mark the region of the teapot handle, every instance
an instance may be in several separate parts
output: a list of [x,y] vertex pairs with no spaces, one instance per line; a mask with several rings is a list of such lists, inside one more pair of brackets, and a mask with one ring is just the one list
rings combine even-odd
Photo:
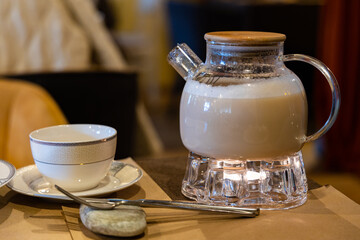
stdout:
[[306,137],[304,142],[308,142],[313,141],[317,139],[323,135],[331,128],[335,121],[338,114],[339,109],[340,105],[340,91],[338,83],[334,75],[328,67],[323,63],[317,59],[306,55],[298,54],[283,55],[283,62],[290,61],[301,61],[310,64],[316,68],[324,75],[327,80],[331,90],[332,96],[332,106],[330,114],[325,124],[315,133],[311,135]]

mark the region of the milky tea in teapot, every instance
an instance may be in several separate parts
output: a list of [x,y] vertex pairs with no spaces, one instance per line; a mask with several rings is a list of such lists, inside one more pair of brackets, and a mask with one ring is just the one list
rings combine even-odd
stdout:
[[[295,75],[288,76],[269,80],[259,79],[257,83],[250,86],[245,84],[230,87],[222,86],[212,86],[210,91],[209,86],[189,79],[183,91],[180,113],[182,143],[191,151],[203,155],[218,158],[229,158],[233,159],[244,158],[268,158],[291,154],[300,150],[304,142],[307,124],[307,109],[306,98]],[[294,81],[288,81],[289,77],[293,77]]]
[[[339,92],[336,80],[330,71],[319,60],[303,55],[283,55],[283,43],[286,36],[282,34],[258,32],[215,32],[204,35],[207,42],[207,56],[205,64],[184,44],[178,45],[169,55],[169,62],[186,80],[180,104],[180,131],[183,144],[190,151],[187,168],[182,186],[182,194],[200,202],[224,205],[259,207],[265,209],[283,209],[298,206],[304,203],[307,197],[307,182],[301,152],[304,143],[317,139],[329,129],[335,120],[339,106]],[[326,76],[333,92],[333,108],[327,123],[315,134],[307,137],[307,103],[305,91],[299,78],[284,65],[284,61],[296,60],[308,62],[327,74]]]

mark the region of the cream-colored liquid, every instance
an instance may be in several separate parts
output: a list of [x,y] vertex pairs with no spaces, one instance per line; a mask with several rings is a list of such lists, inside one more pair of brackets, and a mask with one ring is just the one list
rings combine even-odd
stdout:
[[296,152],[301,149],[306,132],[307,124],[307,103],[303,88],[300,81],[294,74],[285,78],[266,79],[249,84],[224,87],[214,87],[194,81],[188,80],[183,92],[180,110],[180,123],[181,137],[184,144],[189,150],[204,156],[220,158],[271,158]]

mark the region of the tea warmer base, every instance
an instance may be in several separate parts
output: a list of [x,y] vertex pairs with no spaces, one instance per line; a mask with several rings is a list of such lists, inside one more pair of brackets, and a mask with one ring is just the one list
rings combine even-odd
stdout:
[[306,203],[308,190],[306,177],[301,150],[293,155],[281,157],[274,159],[239,160],[229,159],[215,159],[198,155],[190,151],[185,176],[182,183],[182,194],[201,203],[220,205],[233,206],[252,207],[271,210],[293,208]]

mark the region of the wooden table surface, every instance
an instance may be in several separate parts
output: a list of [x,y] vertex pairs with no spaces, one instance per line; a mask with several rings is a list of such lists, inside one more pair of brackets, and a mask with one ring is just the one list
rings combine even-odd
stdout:
[[[269,240],[276,239],[355,239],[359,239],[360,233],[360,206],[348,198],[331,186],[320,186],[311,183],[307,202],[301,207],[283,211],[263,211],[257,218],[225,218],[217,215],[215,217],[192,211],[157,208],[145,208],[148,224],[146,232],[134,239],[235,239],[240,236],[245,239],[265,239]],[[53,202],[45,199],[27,196],[15,192],[3,186],[0,190],[0,239],[28,239],[80,240],[89,239],[113,239],[108,237],[92,233],[84,227],[79,219],[79,209],[77,204],[69,203]],[[181,193],[181,183],[185,170],[187,159],[186,155],[178,155],[168,156],[131,159],[123,160],[128,163],[141,166],[144,171],[144,176],[139,182],[127,188],[112,194],[108,197],[118,197],[129,199],[149,198],[154,199],[186,199]]]

